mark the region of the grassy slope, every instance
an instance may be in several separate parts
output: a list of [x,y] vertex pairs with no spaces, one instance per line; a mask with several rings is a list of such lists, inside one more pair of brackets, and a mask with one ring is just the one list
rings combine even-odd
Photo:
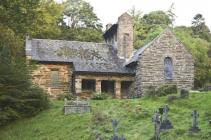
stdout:
[[[152,122],[151,121],[151,117],[155,109],[161,106],[165,103],[167,97],[161,97],[163,98],[151,99],[146,99],[116,100],[118,99],[99,101],[91,101],[93,111],[92,113],[68,115],[63,115],[62,111],[63,101],[53,101],[50,109],[41,113],[33,118],[18,121],[6,127],[0,129],[0,139],[7,140],[88,140],[92,140],[95,134],[99,133],[103,138],[107,140],[110,135],[112,134],[111,119],[115,118],[119,120],[118,131],[119,134],[123,134],[127,140],[149,140],[152,136],[154,131]],[[205,117],[205,112],[209,112],[211,115],[211,93],[192,93],[189,99],[180,99],[173,102],[169,103],[170,109],[169,117],[174,126],[174,129],[161,133],[161,140],[211,140],[211,127]],[[200,133],[190,136],[187,132],[191,124],[191,118],[190,116],[193,109],[197,109],[200,113],[199,126],[202,130]]]

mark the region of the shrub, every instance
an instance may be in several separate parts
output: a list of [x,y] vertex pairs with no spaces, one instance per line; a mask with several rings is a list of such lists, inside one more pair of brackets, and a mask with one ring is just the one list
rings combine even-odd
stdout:
[[102,92],[94,92],[93,94],[92,92],[91,99],[96,100],[103,100],[108,98],[107,94]]
[[188,98],[189,96],[189,91],[184,89],[181,89],[180,94],[180,98]]
[[168,96],[167,101],[168,102],[173,102],[173,101],[178,99],[178,97],[174,95],[170,95],[172,96]]
[[0,92],[0,107],[1,105],[0,114],[0,126],[6,125],[6,124],[15,120],[22,117],[27,117],[32,116],[43,110],[47,108],[49,104],[48,105],[48,100],[47,95],[43,90],[37,87],[33,86],[23,93],[20,94],[15,96],[12,96],[16,90],[11,90],[11,92],[9,93]]
[[156,91],[157,93],[156,88],[155,86],[150,86],[148,87],[147,88],[147,89],[144,94],[145,96],[150,97],[155,97],[156,95]]
[[176,94],[177,92],[177,86],[173,84],[167,84],[160,86],[157,90],[157,94],[155,95],[160,96],[165,96],[171,94]]
[[63,94],[59,94],[57,97],[57,100],[64,100],[65,98],[69,100],[74,100],[76,98],[73,94],[68,92],[64,92]]
[[173,84],[166,84],[164,85],[163,85],[157,88],[154,86],[149,86],[145,92],[144,91],[144,95],[149,97],[164,96],[171,94],[176,94],[177,92],[177,86]]

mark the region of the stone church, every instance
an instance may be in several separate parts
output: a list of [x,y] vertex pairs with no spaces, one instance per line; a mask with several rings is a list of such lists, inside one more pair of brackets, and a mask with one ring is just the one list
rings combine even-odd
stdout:
[[51,97],[55,97],[65,92],[70,92],[77,95],[84,96],[88,96],[93,92],[104,92],[118,98],[126,98],[131,90],[140,96],[150,86],[154,86],[158,87],[164,84],[176,84],[178,89],[190,89],[193,87],[194,77],[194,62],[192,56],[183,44],[179,41],[171,30],[172,29],[167,28],[158,36],[149,43],[137,50],[134,50],[133,45],[133,25],[131,16],[125,12],[118,18],[118,22],[114,25],[109,24],[106,26],[106,30],[103,36],[106,42],[102,43],[84,42],[74,41],[58,40],[26,38],[26,56],[30,62],[36,62],[37,69],[32,72],[33,82],[47,91]]

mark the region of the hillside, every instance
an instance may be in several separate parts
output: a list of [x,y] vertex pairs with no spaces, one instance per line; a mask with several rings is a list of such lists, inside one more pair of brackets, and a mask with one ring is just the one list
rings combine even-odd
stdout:
[[[118,134],[123,134],[127,140],[149,140],[153,136],[154,128],[151,119],[153,113],[155,109],[165,104],[167,97],[148,99],[147,98],[122,100],[114,99],[99,101],[91,101],[92,108],[92,112],[84,114],[65,115],[62,113],[63,101],[52,101],[50,109],[47,110],[34,117],[27,119],[18,121],[6,127],[0,129],[0,139],[5,140],[92,140],[96,134],[99,134],[106,140],[112,135],[111,119],[114,118],[120,121],[119,122],[117,130]],[[209,93],[191,93],[189,99],[178,99],[170,103],[168,102],[170,109],[169,117],[174,127],[174,129],[161,133],[161,140],[207,140],[211,140],[211,126],[208,122],[208,118],[211,119],[211,92]],[[187,133],[191,123],[191,113],[193,109],[197,109],[200,115],[199,120],[199,126],[202,131],[191,136]]]

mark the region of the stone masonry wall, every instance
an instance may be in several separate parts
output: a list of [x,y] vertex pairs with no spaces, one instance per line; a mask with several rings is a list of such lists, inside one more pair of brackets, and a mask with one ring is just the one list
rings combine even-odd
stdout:
[[[72,68],[70,64],[38,64],[37,67],[37,69],[32,72],[33,79],[33,83],[39,86],[48,92],[48,93],[51,97],[55,97],[58,96],[58,95],[71,90],[72,78]],[[59,74],[59,86],[57,87],[52,87],[51,84],[51,70],[58,70]]]
[[[192,56],[187,50],[184,45],[181,44],[177,39],[170,29],[166,29],[160,36],[156,38],[150,46],[144,50],[144,51],[139,57],[139,59],[136,72],[136,90],[137,94],[145,93],[143,92],[146,91],[149,86],[155,86],[157,87],[162,85],[166,83],[173,83],[177,85],[178,89],[190,89],[193,87],[194,77],[194,62]],[[172,60],[173,66],[173,79],[167,81],[164,77],[164,59],[169,56]]]

